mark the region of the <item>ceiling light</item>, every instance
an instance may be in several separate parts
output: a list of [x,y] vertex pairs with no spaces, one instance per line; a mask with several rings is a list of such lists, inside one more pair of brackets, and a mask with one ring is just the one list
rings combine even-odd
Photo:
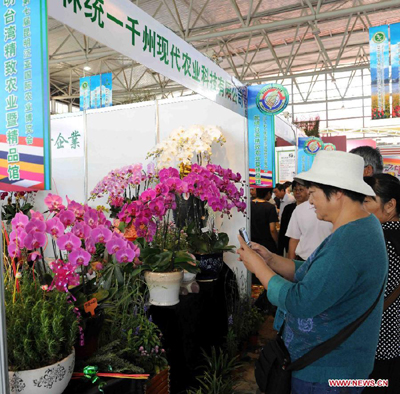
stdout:
[[90,71],[91,69],[92,68],[88,65],[86,65],[82,68],[86,71]]

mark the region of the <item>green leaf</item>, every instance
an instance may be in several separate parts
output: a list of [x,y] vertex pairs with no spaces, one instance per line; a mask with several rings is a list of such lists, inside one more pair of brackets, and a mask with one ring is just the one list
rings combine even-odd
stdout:
[[194,266],[186,262],[182,262],[180,263],[175,263],[176,267],[178,267],[191,273],[196,273],[200,272],[200,269],[196,266]]

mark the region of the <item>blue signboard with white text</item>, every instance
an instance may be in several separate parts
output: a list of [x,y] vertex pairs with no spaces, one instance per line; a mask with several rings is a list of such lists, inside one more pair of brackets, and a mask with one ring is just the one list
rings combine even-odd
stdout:
[[101,74],[101,106],[104,107],[108,107],[112,106],[112,73]]
[[88,77],[84,77],[80,79],[80,109],[81,111],[90,109],[94,109],[104,107],[108,107],[112,106],[112,73],[105,73],[107,74],[96,75]]
[[2,100],[0,107],[0,120],[2,127],[0,131],[0,189],[7,191],[22,191],[51,189],[50,161],[49,106],[48,51],[47,46],[47,9],[45,0],[3,0],[0,4],[0,33],[2,37],[1,41],[0,62],[2,66],[0,87]]

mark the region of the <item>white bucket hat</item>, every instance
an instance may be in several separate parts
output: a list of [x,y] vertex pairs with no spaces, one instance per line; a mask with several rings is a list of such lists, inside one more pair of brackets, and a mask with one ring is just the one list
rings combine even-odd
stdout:
[[338,151],[321,151],[316,154],[315,159],[310,170],[299,174],[293,179],[313,182],[359,193],[368,196],[375,196],[373,189],[363,180],[364,160],[362,157],[355,154]]

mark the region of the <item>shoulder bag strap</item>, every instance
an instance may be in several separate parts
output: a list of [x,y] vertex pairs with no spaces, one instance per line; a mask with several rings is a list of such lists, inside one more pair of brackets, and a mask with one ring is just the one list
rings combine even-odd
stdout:
[[377,305],[386,285],[386,281],[385,281],[377,298],[373,304],[366,312],[353,322],[344,328],[337,334],[333,337],[326,341],[320,344],[298,359],[286,367],[286,370],[293,371],[300,370],[313,363],[324,356],[328,354],[344,342],[348,338],[352,335],[357,328],[364,322],[376,306]]
[[399,297],[400,293],[400,284],[384,301],[384,311]]

